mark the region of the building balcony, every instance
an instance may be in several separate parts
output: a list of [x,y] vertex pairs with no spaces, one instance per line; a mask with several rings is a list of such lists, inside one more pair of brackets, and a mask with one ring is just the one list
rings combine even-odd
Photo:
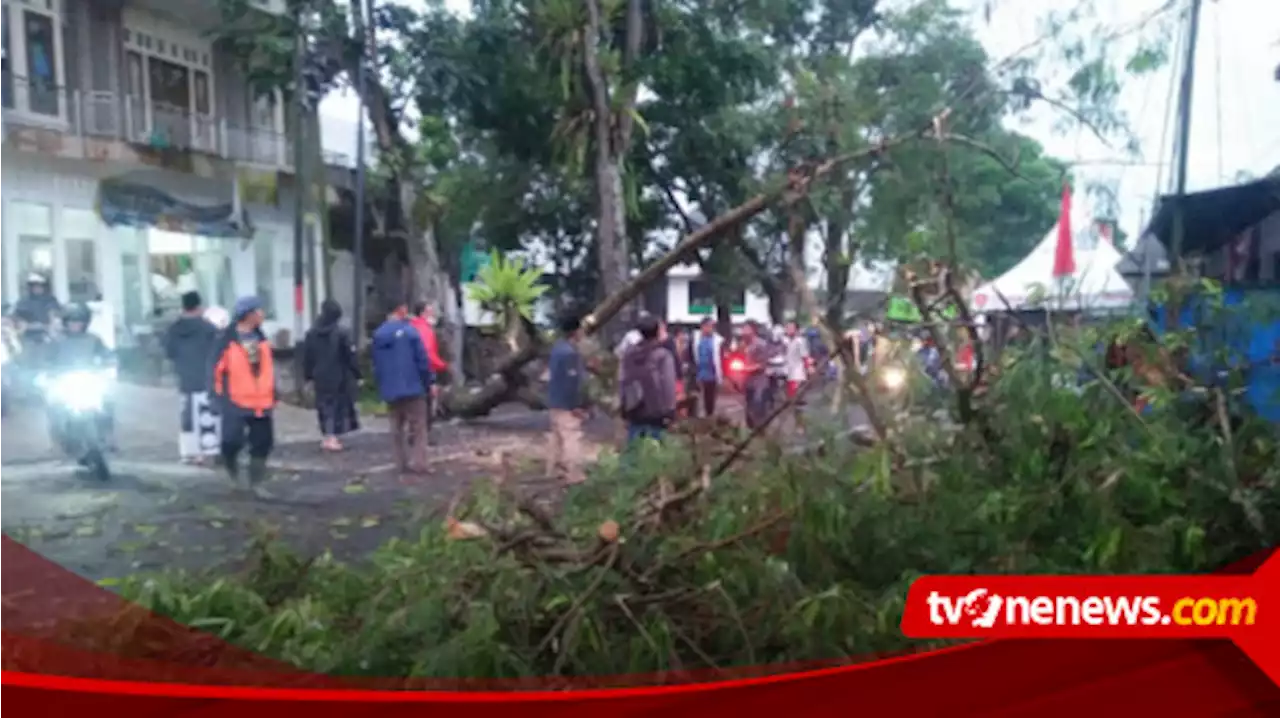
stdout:
[[[38,85],[5,72],[3,79],[3,115],[5,139],[20,137],[22,145],[39,152],[66,157],[99,160],[128,160],[137,150],[189,152],[242,164],[289,172],[294,171],[293,144],[287,134],[264,128],[237,126],[212,113],[197,113],[169,104],[108,91],[84,91]],[[325,164],[344,164],[347,158],[326,152]]]

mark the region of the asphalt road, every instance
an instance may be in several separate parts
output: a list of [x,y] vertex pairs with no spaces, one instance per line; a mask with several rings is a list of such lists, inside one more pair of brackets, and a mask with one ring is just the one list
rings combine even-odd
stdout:
[[[450,423],[435,427],[428,474],[403,478],[394,469],[385,418],[364,417],[365,430],[348,437],[346,453],[322,454],[315,419],[311,411],[283,405],[276,412],[277,445],[272,457],[272,477],[265,487],[275,496],[265,501],[238,493],[219,469],[186,466],[177,461],[177,402],[172,389],[121,384],[116,394],[119,450],[112,463],[113,477],[107,484],[94,481],[65,459],[50,441],[42,408],[14,407],[0,432],[3,479],[0,489],[4,533],[83,576],[98,579],[167,567],[205,568],[236,564],[251,537],[267,531],[306,553],[331,549],[339,558],[357,558],[394,536],[413,539],[427,524],[435,522],[451,498],[476,478],[494,476],[503,453],[518,457],[521,471],[541,481],[543,436],[549,427],[545,414],[516,409],[477,425]],[[594,422],[589,435],[609,440],[611,422]]]
[[[269,532],[307,554],[330,549],[340,559],[356,559],[394,536],[411,539],[439,520],[448,501],[476,479],[494,476],[502,456],[512,456],[532,491],[551,490],[544,477],[547,414],[513,407],[484,422],[440,424],[434,431],[428,474],[403,478],[394,469],[385,419],[364,417],[365,429],[347,438],[345,453],[326,454],[319,451],[319,436],[311,411],[282,406],[277,413],[277,447],[272,457],[273,476],[266,486],[275,498],[259,500],[235,491],[220,470],[181,465],[176,458],[177,412],[173,390],[122,384],[117,397],[119,452],[113,463],[113,478],[107,483],[94,482],[58,453],[49,441],[41,409],[19,408],[3,420],[0,493],[4,533],[83,576],[96,580],[167,567],[231,569],[242,559],[244,546],[256,535]],[[607,417],[596,417],[585,427],[590,450],[609,445],[617,438],[617,424]],[[723,413],[741,415],[740,400],[728,396]],[[829,416],[826,401],[810,403],[810,413]]]

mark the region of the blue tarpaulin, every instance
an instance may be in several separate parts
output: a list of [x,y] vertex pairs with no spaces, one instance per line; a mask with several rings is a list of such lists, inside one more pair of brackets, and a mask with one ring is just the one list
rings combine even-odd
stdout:
[[[1194,299],[1186,302],[1179,315],[1178,328],[1195,328],[1196,344],[1189,359],[1190,370],[1210,380],[1216,371],[1229,368],[1243,371],[1246,378],[1246,400],[1259,415],[1270,421],[1280,423],[1280,310],[1280,289],[1260,289],[1256,290],[1228,289],[1223,294],[1223,311],[1212,308],[1205,301]],[[1168,309],[1163,306],[1153,306],[1152,311],[1152,327],[1158,334],[1169,330]],[[1217,355],[1226,348],[1227,366],[1223,366]]]

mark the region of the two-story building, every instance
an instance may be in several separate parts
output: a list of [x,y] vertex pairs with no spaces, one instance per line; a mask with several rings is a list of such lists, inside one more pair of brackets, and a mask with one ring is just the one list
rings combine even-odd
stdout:
[[[113,308],[120,345],[131,345],[176,309],[182,291],[199,289],[208,303],[229,306],[240,295],[255,293],[265,301],[271,329],[292,327],[293,226],[292,197],[294,159],[280,96],[254,96],[234,62],[211,41],[209,33],[220,19],[213,0],[3,0],[3,246],[3,297],[10,304],[24,291],[23,278],[33,270],[47,274],[57,297],[64,302],[100,298]],[[257,0],[261,12],[283,12],[284,0]]]

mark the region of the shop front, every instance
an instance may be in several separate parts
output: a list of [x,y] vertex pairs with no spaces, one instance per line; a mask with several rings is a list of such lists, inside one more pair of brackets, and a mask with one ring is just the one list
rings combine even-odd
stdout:
[[60,300],[103,304],[119,346],[134,346],[169,324],[180,309],[181,294],[197,289],[207,303],[230,307],[238,296],[254,293],[262,298],[270,318],[276,319],[290,295],[287,286],[293,265],[278,260],[290,258],[291,226],[279,208],[264,206],[236,210],[245,221],[242,227],[214,221],[225,207],[230,188],[218,188],[212,180],[189,177],[150,179],[180,190],[187,210],[209,207],[210,213],[181,221],[183,214],[153,196],[132,196],[101,191],[122,175],[95,163],[16,155],[7,157],[3,167],[3,291],[5,304],[13,304],[25,290],[25,276],[37,271],[49,278],[54,295]]

